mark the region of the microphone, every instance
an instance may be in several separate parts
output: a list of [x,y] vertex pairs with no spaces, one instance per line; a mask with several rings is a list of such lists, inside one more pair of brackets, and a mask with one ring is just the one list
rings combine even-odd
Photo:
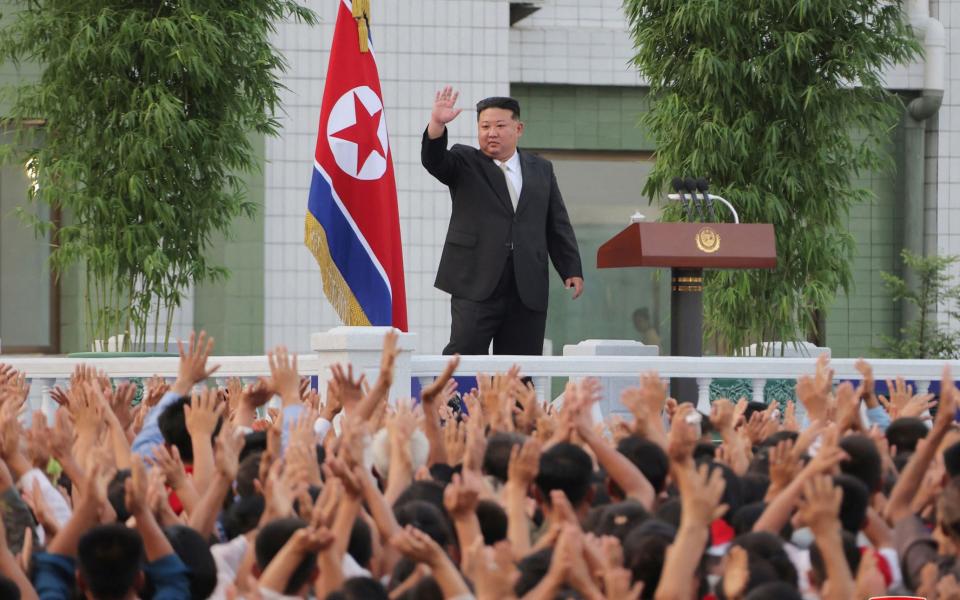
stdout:
[[691,208],[685,193],[687,190],[683,180],[679,177],[673,177],[671,184],[674,190],[680,197],[682,205],[686,214],[688,223],[693,221]]
[[683,182],[685,188],[692,198],[694,207],[700,220],[703,221],[705,218],[703,207],[696,193],[697,187],[695,180],[691,177],[687,177]]
[[700,178],[696,180],[696,189],[701,193],[706,204],[710,222],[716,222],[716,217],[713,202],[708,192],[709,188],[709,184],[705,178]]

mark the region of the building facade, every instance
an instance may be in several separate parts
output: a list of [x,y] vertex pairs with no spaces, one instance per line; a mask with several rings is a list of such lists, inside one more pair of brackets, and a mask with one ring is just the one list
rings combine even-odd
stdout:
[[[372,29],[396,174],[403,241],[410,329],[417,333],[420,352],[438,353],[448,340],[449,298],[432,286],[450,213],[449,193],[420,167],[420,142],[436,89],[448,83],[461,91],[460,104],[466,107],[489,95],[513,95],[520,100],[526,129],[520,146],[552,159],[581,246],[587,291],[575,302],[553,276],[547,334],[557,354],[563,345],[591,338],[640,339],[669,346],[669,278],[650,270],[596,271],[596,247],[624,227],[636,211],[653,220],[660,211],[638,193],[655,159],[653,143],[637,123],[648,105],[646,84],[631,65],[632,48],[620,0],[544,0],[517,2],[502,0],[372,0]],[[255,140],[263,155],[263,172],[248,178],[251,196],[264,206],[257,219],[237,222],[232,238],[217,242],[212,255],[234,273],[228,281],[195,289],[175,318],[175,335],[202,327],[216,335],[220,353],[259,354],[280,342],[297,351],[309,351],[309,333],[339,325],[338,317],[323,297],[319,270],[301,240],[329,48],[338,0],[301,0],[323,19],[319,26],[280,23],[272,41],[288,60],[279,137]],[[876,192],[876,200],[852,211],[849,226],[858,239],[853,288],[848,296],[839,295],[827,316],[827,342],[837,356],[869,355],[882,334],[893,335],[899,327],[900,311],[883,288],[878,271],[897,271],[904,238],[905,171],[910,158],[902,126],[892,133],[889,146],[895,168],[862,176],[859,182]],[[21,231],[8,211],[23,202],[28,175],[8,167],[0,173],[0,350],[71,352],[83,349],[79,287],[67,278],[55,287],[42,273],[43,244]],[[960,254],[960,203],[951,202],[951,192],[960,190],[960,63],[949,60],[960,51],[960,0],[932,0],[928,12],[945,27],[947,55],[943,105],[938,114],[923,123],[923,243],[929,253]],[[888,86],[912,100],[925,87],[924,61],[886,73]],[[468,110],[450,126],[450,143],[475,144],[475,121]],[[26,279],[35,283],[25,292],[7,283]],[[647,316],[648,324],[636,323],[634,317]]]

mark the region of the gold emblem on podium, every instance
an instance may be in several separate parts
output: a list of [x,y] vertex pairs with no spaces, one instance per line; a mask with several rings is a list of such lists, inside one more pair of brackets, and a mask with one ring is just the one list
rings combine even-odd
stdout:
[[720,236],[716,231],[709,227],[704,227],[698,231],[695,240],[697,248],[702,252],[707,253],[713,253],[719,250],[720,246]]

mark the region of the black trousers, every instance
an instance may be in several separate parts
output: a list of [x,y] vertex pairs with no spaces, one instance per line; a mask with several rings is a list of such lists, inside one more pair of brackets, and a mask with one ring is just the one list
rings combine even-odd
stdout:
[[451,310],[452,320],[450,341],[443,351],[445,355],[457,354],[466,355],[485,355],[493,341],[493,354],[504,355],[542,355],[547,312],[531,310],[523,304],[517,292],[512,255],[507,261],[499,282],[493,294],[487,299],[479,302],[456,297],[451,298]]

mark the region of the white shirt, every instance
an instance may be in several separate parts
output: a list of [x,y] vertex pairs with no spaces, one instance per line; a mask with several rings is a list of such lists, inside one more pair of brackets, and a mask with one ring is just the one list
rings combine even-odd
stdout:
[[515,151],[511,157],[505,161],[501,161],[494,159],[495,164],[499,167],[504,164],[506,165],[506,174],[510,179],[510,181],[513,185],[519,199],[522,187],[522,176],[519,157],[519,152]]

